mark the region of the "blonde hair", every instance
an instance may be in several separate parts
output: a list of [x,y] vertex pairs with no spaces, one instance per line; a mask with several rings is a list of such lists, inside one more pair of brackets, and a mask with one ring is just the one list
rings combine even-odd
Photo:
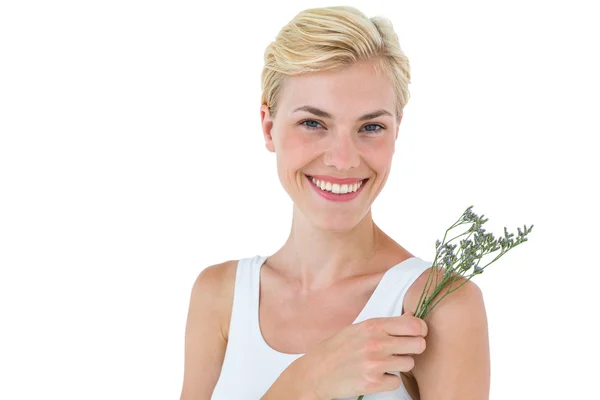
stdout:
[[266,104],[272,116],[277,113],[278,100],[286,77],[312,72],[323,71],[347,67],[358,61],[375,60],[375,74],[385,73],[392,83],[396,98],[396,117],[399,119],[410,96],[408,88],[410,81],[409,61],[400,46],[397,34],[394,32],[392,23],[387,18],[377,17],[369,18],[356,8],[347,6],[333,6],[321,8],[311,8],[300,12],[285,26],[280,31],[275,40],[269,44],[264,53],[264,66],[261,76],[261,104]]

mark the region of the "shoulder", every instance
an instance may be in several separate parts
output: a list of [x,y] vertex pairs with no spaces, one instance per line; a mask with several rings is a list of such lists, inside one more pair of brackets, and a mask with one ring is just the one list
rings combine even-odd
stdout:
[[[423,319],[429,324],[437,324],[436,328],[442,330],[449,329],[445,325],[456,326],[458,322],[468,323],[463,320],[478,320],[477,323],[487,323],[484,300],[482,291],[476,283],[461,276],[459,276],[455,281],[441,291],[434,300],[433,303],[439,302],[428,315]],[[437,268],[428,268],[421,274],[407,292],[404,301],[404,312],[410,311],[415,312],[424,289],[429,286],[428,294],[431,294],[434,286],[431,282],[441,282],[445,270]],[[449,293],[447,289],[451,289]]]
[[212,284],[223,285],[229,278],[235,278],[237,267],[239,260],[229,260],[217,264],[211,265],[203,269],[199,274],[193,286],[206,286],[206,284]]
[[223,338],[227,340],[229,328],[228,328],[233,304],[233,297],[237,267],[239,260],[228,260],[223,262],[205,267],[199,274],[193,284],[192,291],[192,302],[194,298],[200,303],[213,305],[213,308],[217,315]]
[[[490,371],[490,361],[487,317],[481,289],[471,280],[459,276],[451,286],[454,291],[445,296],[424,319],[428,327],[428,333],[426,338],[426,350],[421,354],[415,356],[415,366],[411,372],[416,379],[421,390],[421,400],[442,398],[483,399],[489,397]],[[429,275],[439,274],[436,281],[441,279],[443,271],[429,268],[417,279],[407,293],[405,301],[406,311],[415,311],[421,294],[426,286]],[[445,288],[436,298],[434,302],[440,299],[448,292]],[[429,278],[435,281],[436,276]],[[455,368],[458,364],[462,368]]]
[[192,287],[185,333],[184,379],[180,399],[186,399],[209,398],[218,380],[224,359],[227,345],[227,337],[224,328],[224,318],[227,314],[227,308],[230,303],[229,296],[233,282],[231,276],[235,277],[237,261],[229,261],[209,266],[202,270],[195,280]]
[[[404,312],[415,311],[422,293],[430,280],[429,286],[432,288],[431,281],[438,282],[442,279],[444,271],[437,268],[429,268],[422,272],[408,290],[404,299]],[[465,306],[473,304],[472,301],[479,302],[483,305],[483,299],[481,290],[476,283],[471,280],[468,281],[461,277],[456,280],[452,286],[453,289],[461,286],[459,290],[454,291],[444,299],[446,304],[450,302],[455,305],[462,302],[466,302]],[[440,301],[437,308],[443,303]]]

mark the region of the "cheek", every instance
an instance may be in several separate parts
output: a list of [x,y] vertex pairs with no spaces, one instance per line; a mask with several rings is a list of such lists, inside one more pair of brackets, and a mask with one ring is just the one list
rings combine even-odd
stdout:
[[372,144],[369,146],[365,146],[363,153],[365,160],[373,170],[380,174],[386,173],[390,169],[395,149],[394,142],[391,143],[387,141],[382,141],[379,143]]
[[282,135],[278,144],[276,151],[279,165],[288,169],[299,169],[305,167],[318,153],[320,151],[314,140],[309,140],[309,138],[301,135],[290,134],[288,135]]

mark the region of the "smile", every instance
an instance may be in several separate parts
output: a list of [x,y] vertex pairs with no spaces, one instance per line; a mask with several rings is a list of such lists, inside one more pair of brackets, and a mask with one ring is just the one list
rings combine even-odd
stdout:
[[353,184],[338,184],[316,179],[313,177],[311,177],[311,181],[318,187],[322,190],[330,192],[337,194],[343,194],[355,192],[362,186],[363,182],[364,181],[360,181]]
[[365,184],[368,180],[368,178],[353,183],[345,184],[347,183],[341,184],[329,182],[305,175],[311,185],[317,192],[320,195],[326,199],[332,201],[348,201],[354,199],[362,190]]

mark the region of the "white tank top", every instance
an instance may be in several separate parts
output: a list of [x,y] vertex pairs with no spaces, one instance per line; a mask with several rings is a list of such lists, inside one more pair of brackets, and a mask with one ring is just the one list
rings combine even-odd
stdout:
[[[289,354],[276,351],[266,343],[260,331],[258,313],[259,308],[260,270],[268,256],[256,256],[239,260],[237,268],[232,310],[227,347],[220,376],[210,400],[259,400],[289,365],[304,354]],[[358,323],[370,318],[398,316],[402,313],[403,301],[407,290],[422,273],[432,266],[432,262],[427,262],[418,257],[413,257],[403,261],[386,271],[367,303],[353,323]],[[397,390],[372,394],[364,396],[364,400],[412,400],[403,385]],[[400,372],[390,372],[398,376]],[[356,400],[358,396],[347,399]]]

